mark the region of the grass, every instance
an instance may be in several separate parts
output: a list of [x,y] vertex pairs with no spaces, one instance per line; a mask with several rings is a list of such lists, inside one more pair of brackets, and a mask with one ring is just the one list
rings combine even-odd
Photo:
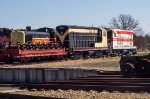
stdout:
[[137,54],[135,55],[142,56],[149,55],[150,51],[145,51],[143,52],[137,52]]

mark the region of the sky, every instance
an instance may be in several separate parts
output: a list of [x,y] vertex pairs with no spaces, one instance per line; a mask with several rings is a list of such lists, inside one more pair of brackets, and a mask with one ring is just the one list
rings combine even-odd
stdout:
[[116,17],[120,14],[128,14],[140,22],[140,25],[146,33],[150,33],[150,0],[0,0],[0,27],[11,28],[17,29],[18,28],[25,28],[26,26],[30,26],[35,29],[38,28],[43,27],[47,27],[54,28],[59,25],[73,25],[88,26],[92,26],[92,25],[96,27],[103,26],[109,26],[109,24],[112,18]]

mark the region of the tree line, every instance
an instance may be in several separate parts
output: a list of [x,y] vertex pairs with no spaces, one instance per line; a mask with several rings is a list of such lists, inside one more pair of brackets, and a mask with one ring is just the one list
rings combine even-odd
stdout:
[[149,51],[150,49],[150,35],[148,34],[144,35],[146,36],[138,35],[135,34],[134,37],[134,45],[137,46],[137,50],[140,51]]

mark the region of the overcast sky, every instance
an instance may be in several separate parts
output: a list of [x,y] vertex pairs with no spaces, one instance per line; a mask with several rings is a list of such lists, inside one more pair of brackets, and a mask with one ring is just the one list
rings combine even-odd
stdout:
[[101,25],[108,26],[110,22],[110,21],[113,17],[117,17],[120,14],[128,14],[132,15],[135,19],[139,20],[141,26],[146,33],[150,32],[150,0],[0,0],[0,13],[1,11],[0,18],[0,27],[17,28],[24,28],[27,26],[32,26],[32,28],[46,27],[50,27],[54,28],[59,25],[70,25],[97,26],[103,26]]

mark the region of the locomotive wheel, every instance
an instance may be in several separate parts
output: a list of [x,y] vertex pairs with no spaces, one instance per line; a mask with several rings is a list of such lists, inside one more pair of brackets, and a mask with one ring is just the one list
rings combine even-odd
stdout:
[[146,59],[139,61],[136,67],[136,77],[150,77],[150,71],[149,73],[150,69],[150,61]]
[[123,77],[133,77],[135,72],[134,66],[135,65],[131,63],[127,63],[123,65],[122,68],[121,72],[122,72]]

